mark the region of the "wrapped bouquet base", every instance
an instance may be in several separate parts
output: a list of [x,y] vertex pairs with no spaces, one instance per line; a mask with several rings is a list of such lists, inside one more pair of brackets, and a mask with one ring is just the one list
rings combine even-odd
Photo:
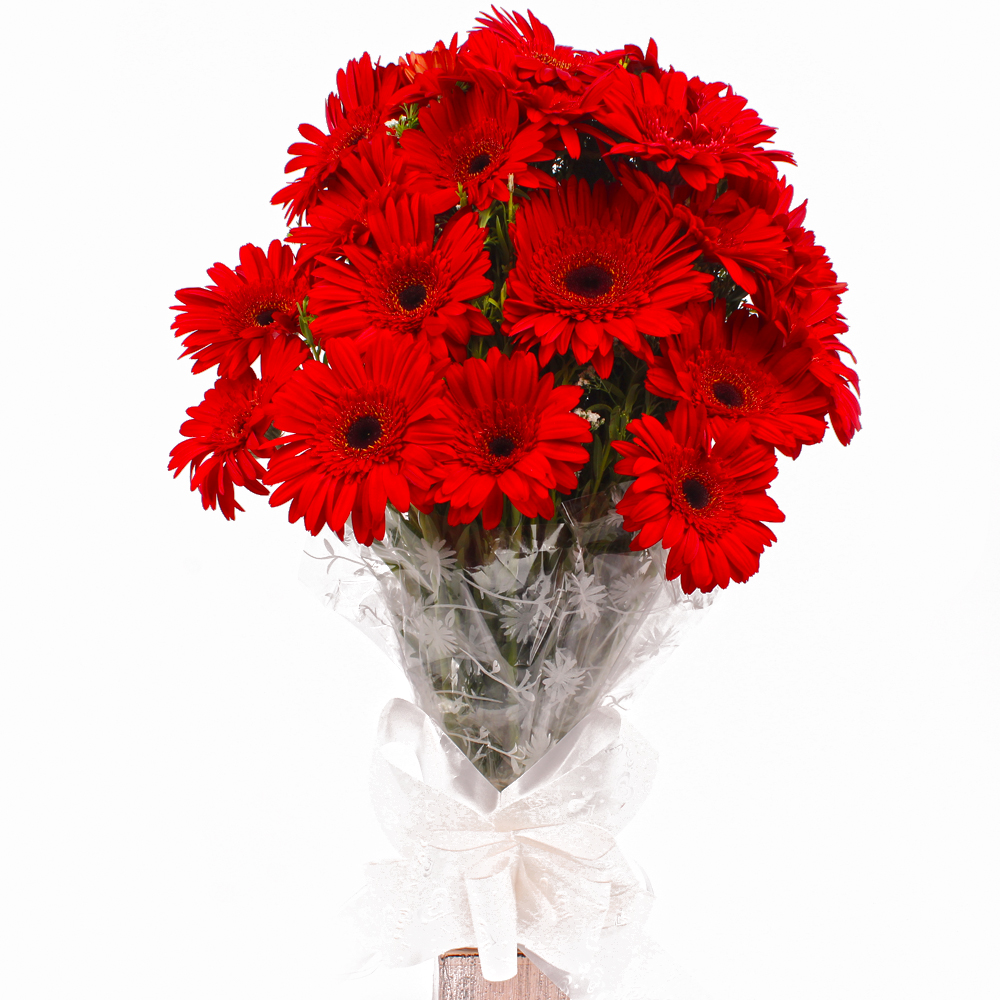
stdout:
[[665,580],[663,550],[632,550],[611,492],[562,503],[560,523],[515,518],[487,531],[481,524],[449,525],[443,515],[387,511],[385,540],[365,546],[324,533],[322,545],[306,561],[304,582],[320,593],[329,606],[362,629],[405,671],[418,705],[451,739],[497,791],[508,787],[597,707],[628,702],[647,674],[641,669],[676,646],[684,628],[712,604],[713,594],[685,593],[676,581]]
[[355,937],[351,949],[355,971],[418,964],[458,948],[476,949],[483,982],[517,982],[520,951],[559,995],[607,1000],[638,996],[627,987],[651,949],[642,929],[653,898],[645,877],[629,864],[614,841],[648,794],[656,764],[656,752],[623,718],[617,707],[630,699],[648,664],[675,645],[682,627],[711,603],[708,594],[688,594],[664,579],[661,553],[628,550],[629,537],[605,496],[564,508],[564,523],[541,527],[524,522],[487,531],[420,514],[389,515],[385,542],[366,547],[328,535],[305,563],[306,576],[333,608],[365,630],[407,672],[417,704],[394,698],[382,713],[372,767],[373,802],[378,819],[400,857],[368,865],[367,888],[354,902],[347,923]]
[[431,719],[413,704],[396,698],[383,711],[373,769],[373,798],[378,816],[400,857],[369,864],[366,889],[354,898],[344,919],[345,972],[354,977],[385,967],[404,967],[434,960],[438,971],[436,993],[440,998],[564,1000],[703,1000],[704,993],[671,967],[662,949],[644,930],[654,896],[643,873],[627,863],[614,837],[641,806],[655,770],[655,753],[613,708],[596,709],[512,784],[499,793]]

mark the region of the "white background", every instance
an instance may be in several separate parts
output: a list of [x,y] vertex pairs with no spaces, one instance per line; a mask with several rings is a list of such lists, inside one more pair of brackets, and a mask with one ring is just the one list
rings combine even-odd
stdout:
[[[283,235],[280,212],[270,206],[299,122],[319,122],[336,70],[365,49],[389,59],[473,26],[475,3],[104,2],[35,4],[5,18],[3,58],[3,352],[5,661],[0,709],[0,994],[7,1000],[315,1000],[320,998],[428,1000],[427,967],[343,987],[335,978],[333,912],[359,881],[360,863],[387,851],[370,815],[365,771],[379,707],[405,690],[400,673],[296,582],[306,532],[252,497],[235,525],[208,511],[165,468],[178,425],[212,379],[192,377],[168,328],[174,288],[202,284],[213,261],[236,264],[238,246]],[[754,580],[725,594],[630,713],[662,754],[657,788],[624,840],[659,890],[656,936],[714,1000],[996,1000],[998,935],[997,550],[996,85],[988,71],[997,27],[961,5],[790,2],[539,4],[558,41],[601,49],[657,37],[663,63],[736,85],[801,163],[790,175],[850,292],[844,302],[863,381],[864,430],[848,450],[832,439],[783,467],[774,493],[788,517]]]

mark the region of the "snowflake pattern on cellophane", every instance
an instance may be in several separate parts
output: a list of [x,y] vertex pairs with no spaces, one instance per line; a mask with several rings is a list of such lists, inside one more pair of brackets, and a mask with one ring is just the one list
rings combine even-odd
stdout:
[[591,501],[576,519],[569,510],[568,523],[548,526],[547,532],[471,529],[477,537],[462,536],[458,551],[434,534],[435,520],[389,513],[386,539],[368,548],[324,534],[321,552],[307,553],[306,582],[320,591],[329,606],[362,629],[403,666],[419,706],[441,725],[487,778],[499,789],[513,781],[596,706],[627,703],[643,679],[642,667],[676,646],[683,627],[711,604],[713,594],[684,594],[677,582],[664,580],[664,554],[658,550],[630,551],[620,516]]

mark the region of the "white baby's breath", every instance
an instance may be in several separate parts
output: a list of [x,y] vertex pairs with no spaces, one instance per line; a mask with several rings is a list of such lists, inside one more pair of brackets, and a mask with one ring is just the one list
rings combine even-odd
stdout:
[[581,408],[575,408],[573,413],[585,419],[590,425],[592,430],[596,430],[605,422],[604,417],[594,411]]

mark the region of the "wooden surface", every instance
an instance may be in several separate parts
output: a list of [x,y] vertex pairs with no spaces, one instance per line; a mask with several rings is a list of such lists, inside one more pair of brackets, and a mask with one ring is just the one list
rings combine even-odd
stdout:
[[518,974],[516,978],[500,983],[487,982],[481,976],[478,955],[475,949],[458,949],[439,957],[438,976],[438,1000],[568,1000],[567,996],[561,991],[524,956],[518,952]]

